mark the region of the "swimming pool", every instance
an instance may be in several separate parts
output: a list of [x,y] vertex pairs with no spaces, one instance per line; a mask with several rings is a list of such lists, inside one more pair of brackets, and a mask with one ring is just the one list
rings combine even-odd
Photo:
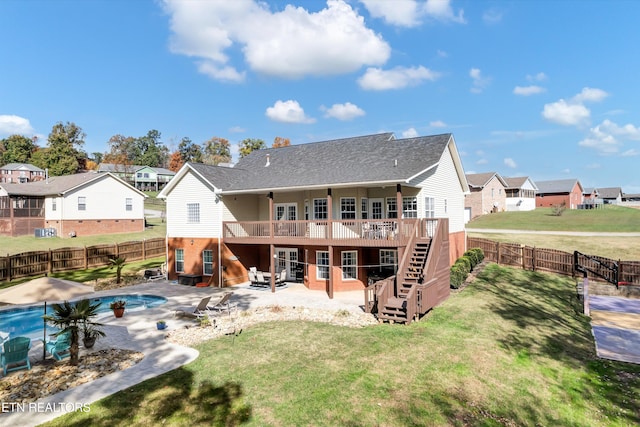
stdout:
[[[11,338],[19,336],[26,336],[32,339],[41,339],[43,336],[43,325],[44,305],[18,308],[12,308],[0,311],[0,331],[3,336],[8,333]],[[138,311],[159,306],[167,302],[166,298],[154,295],[134,294],[128,294],[126,295],[114,295],[95,298],[91,298],[92,303],[101,303],[98,309],[99,314],[111,312],[109,305],[114,300],[126,300],[126,311]],[[55,333],[59,330],[47,324],[47,335]],[[50,304],[47,307],[47,314],[51,315],[53,311]]]

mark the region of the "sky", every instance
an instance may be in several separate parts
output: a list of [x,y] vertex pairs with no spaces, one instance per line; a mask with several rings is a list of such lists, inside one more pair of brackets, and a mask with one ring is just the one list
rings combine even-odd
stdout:
[[15,134],[38,137],[42,147],[56,122],[73,122],[85,131],[85,152],[108,152],[108,140],[115,135],[139,137],[154,129],[161,132],[161,141],[173,152],[184,136],[199,144],[215,136],[230,140],[235,161],[238,143],[246,138],[260,138],[270,147],[277,136],[297,144],[392,131],[397,138],[453,133],[466,173],[497,172],[505,177],[528,176],[535,181],[575,178],[585,187],[621,187],[625,193],[640,193],[640,175],[635,169],[640,159],[640,24],[640,2],[633,0],[484,1],[480,0],[330,0],[326,1],[180,0],[1,0],[0,9],[0,139]]

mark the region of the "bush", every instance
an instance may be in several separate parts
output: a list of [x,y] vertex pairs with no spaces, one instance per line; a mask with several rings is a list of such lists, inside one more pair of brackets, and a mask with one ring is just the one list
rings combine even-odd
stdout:
[[458,258],[454,264],[459,264],[463,266],[463,267],[466,271],[468,274],[472,269],[472,264],[470,259],[466,256],[462,256],[461,258]]
[[462,285],[466,279],[469,273],[465,268],[464,264],[456,263],[450,269],[450,287],[454,289],[458,289]]
[[478,264],[482,262],[484,259],[484,253],[482,249],[480,248],[474,248],[470,250],[470,251],[476,254],[476,257],[478,261]]
[[479,262],[477,258],[477,253],[471,250],[468,250],[462,255],[470,261],[471,265],[470,264],[470,268],[472,271]]

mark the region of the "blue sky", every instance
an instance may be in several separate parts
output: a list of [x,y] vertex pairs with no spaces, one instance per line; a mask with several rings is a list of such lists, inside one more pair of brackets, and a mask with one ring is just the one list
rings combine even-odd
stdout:
[[172,0],[156,1],[0,0],[0,139],[15,133],[39,137],[42,146],[55,122],[74,122],[86,132],[86,152],[105,152],[111,135],[142,136],[153,128],[161,132],[163,142],[173,151],[184,136],[199,144],[217,135],[235,144],[246,138],[262,138],[269,147],[276,136],[287,138],[294,144],[390,131],[399,137],[453,132],[467,173],[495,171],[505,176],[529,176],[534,180],[578,178],[585,187],[622,187],[626,193],[640,193],[640,174],[636,173],[640,151],[640,57],[638,53],[640,2],[616,0],[499,1],[395,0],[266,1],[234,0],[200,1]]

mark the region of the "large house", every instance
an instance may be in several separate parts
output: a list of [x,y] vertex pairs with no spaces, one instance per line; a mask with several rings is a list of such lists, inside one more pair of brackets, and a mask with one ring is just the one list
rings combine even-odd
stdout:
[[175,172],[164,168],[139,165],[129,165],[121,164],[101,163],[98,168],[98,172],[108,172],[120,178],[141,191],[159,191],[175,176]]
[[466,178],[471,192],[465,196],[465,206],[467,221],[482,215],[505,210],[506,204],[506,194],[505,189],[507,185],[504,179],[496,172],[489,172],[485,173],[466,174]]
[[622,189],[619,187],[606,187],[604,188],[598,188],[598,192],[600,197],[603,201],[604,204],[621,204],[623,197]]
[[504,180],[507,184],[505,189],[506,195],[506,211],[527,211],[534,210],[536,206],[536,192],[538,189],[535,183],[528,177],[504,177]]
[[144,200],[146,195],[111,174],[82,173],[71,175],[51,177],[43,181],[21,184],[0,184],[0,234],[9,236],[32,235],[40,233],[62,237],[85,235],[137,232],[144,231]]
[[301,280],[309,289],[325,290],[331,298],[334,291],[362,290],[370,283],[397,274],[397,284],[387,286],[388,299],[401,294],[410,271],[416,284],[430,286],[428,290],[420,288],[423,313],[428,302],[433,306],[449,295],[449,264],[465,251],[464,196],[468,187],[453,136],[449,134],[396,140],[391,132],[380,134],[253,151],[232,167],[186,163],[157,197],[166,199],[167,221],[168,275],[173,280],[187,275],[221,287],[248,281],[247,270],[252,267],[271,273],[273,290],[275,273],[285,270],[288,278]]
[[538,188],[536,195],[536,207],[547,207],[564,206],[569,209],[577,209],[583,202],[583,187],[577,179],[562,179],[560,180],[536,181],[536,185]]
[[8,163],[0,168],[0,183],[23,183],[36,181],[45,179],[45,171],[31,164],[25,163]]

